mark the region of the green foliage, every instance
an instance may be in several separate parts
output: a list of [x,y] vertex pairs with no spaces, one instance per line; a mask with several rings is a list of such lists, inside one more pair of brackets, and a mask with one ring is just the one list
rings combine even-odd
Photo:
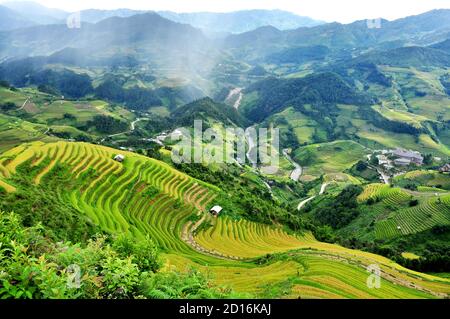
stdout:
[[4,111],[7,112],[5,111],[10,111],[16,109],[16,105],[14,103],[10,102],[6,102],[2,104],[0,104],[0,110]]
[[99,230],[75,209],[54,192],[54,187],[63,180],[68,172],[58,165],[54,169],[55,174],[53,179],[47,183],[39,185],[34,185],[30,177],[34,172],[29,170],[24,174],[18,175],[16,182],[23,186],[13,193],[0,193],[0,210],[7,211],[13,211],[20,216],[26,226],[32,226],[41,223],[45,228],[45,234],[51,238],[57,240],[67,240],[77,242],[83,242],[94,235]]
[[7,88],[8,90],[11,86],[8,81],[2,80],[0,80],[0,87]]
[[234,293],[231,289],[211,286],[210,278],[206,275],[192,268],[185,272],[158,273],[151,276],[144,281],[141,290],[142,295],[151,299],[219,299],[240,298],[244,295]]
[[334,243],[336,240],[336,236],[334,233],[333,228],[327,225],[323,225],[325,226],[320,226],[315,228],[314,230],[314,234],[317,240],[324,242],[330,243]]
[[[198,179],[214,185],[220,185],[222,192],[217,200],[224,209],[223,214],[227,214],[235,217],[244,217],[249,220],[266,224],[271,224],[278,222],[288,226],[293,230],[304,229],[304,221],[300,218],[294,218],[292,209],[275,200],[265,186],[248,179],[241,176],[243,172],[239,167],[230,166],[225,170],[218,170],[214,171],[207,167],[200,164],[181,165],[175,165],[177,169],[181,170],[189,175]],[[305,196],[308,190],[304,190],[299,196]]]
[[95,93],[98,98],[118,103],[123,103],[132,109],[146,111],[152,106],[158,106],[162,105],[162,102],[153,90],[137,87],[137,86],[127,89],[123,88],[123,84],[120,80],[110,77],[95,89]]
[[[343,104],[362,105],[370,104],[370,99],[355,90],[338,75],[334,73],[321,73],[295,79],[280,79],[272,78],[260,81],[252,85],[247,89],[247,93],[254,92],[258,92],[259,99],[256,104],[249,109],[244,109],[244,113],[250,120],[257,121],[263,120],[276,112],[281,111],[289,106],[293,106],[298,110],[305,114],[310,116],[319,121],[324,119],[332,113],[335,109],[335,105],[339,103]],[[306,105],[313,105],[311,109],[304,106]]]
[[194,123],[194,120],[202,120],[207,122],[211,119],[222,123],[227,126],[228,125],[235,124],[242,127],[247,121],[234,109],[218,103],[215,103],[211,98],[204,98],[183,106],[174,111],[171,115],[171,122],[173,127],[181,127],[183,126],[192,127]]
[[415,207],[419,205],[419,200],[415,199],[411,199],[413,200],[410,200],[409,205],[411,207]]
[[56,89],[49,85],[45,84],[41,84],[40,86],[39,84],[37,88],[40,92],[49,94],[51,95],[55,95],[55,96],[60,94]]
[[153,198],[161,192],[156,188],[152,186],[149,186],[147,190],[145,191],[144,195],[150,198]]
[[341,228],[347,225],[358,216],[360,212],[357,201],[357,197],[363,190],[361,186],[354,185],[350,185],[343,190],[339,195],[334,198],[330,198],[321,202],[320,207],[313,209],[313,219],[323,225],[328,225],[335,229]]
[[424,157],[423,163],[426,165],[431,165],[433,162],[433,155],[431,154],[426,154]]
[[208,277],[193,269],[186,273],[174,272],[160,272],[161,260],[155,244],[149,237],[141,241],[122,235],[112,239],[100,235],[88,241],[86,245],[52,241],[44,235],[46,231],[44,226],[24,227],[18,215],[12,213],[8,214],[0,212],[0,299],[52,299],[81,298],[86,299],[109,298],[115,299],[150,298],[220,298],[239,297],[231,290],[214,286]]
[[104,261],[101,273],[103,277],[103,284],[104,282],[103,292],[108,299],[128,299],[133,296],[133,292],[137,289],[139,281],[139,269],[137,265],[133,263],[130,257],[123,259],[116,258],[115,256],[110,256]]
[[144,240],[138,240],[128,235],[121,235],[115,238],[112,246],[114,250],[116,250],[121,258],[131,258],[134,263],[143,271],[156,272],[161,268],[162,263],[158,255],[158,250],[157,246],[148,235]]
[[30,74],[30,84],[39,86],[41,91],[51,94],[55,94],[60,93],[60,94],[70,98],[80,98],[85,96],[93,91],[91,80],[89,76],[85,74],[79,74],[68,70],[64,70],[59,72],[47,69]]

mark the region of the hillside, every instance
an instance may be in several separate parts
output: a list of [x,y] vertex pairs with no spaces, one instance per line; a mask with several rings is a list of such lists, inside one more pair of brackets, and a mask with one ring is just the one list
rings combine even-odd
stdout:
[[27,27],[32,26],[34,23],[26,18],[27,17],[22,16],[17,12],[10,9],[2,5],[0,5],[0,31],[6,31]]
[[227,126],[243,126],[246,121],[236,110],[225,105],[214,102],[211,98],[204,98],[182,106],[175,110],[170,116],[175,128],[175,126],[192,126],[195,120],[201,120],[206,123],[211,122],[221,123]]
[[278,10],[248,10],[246,11],[241,11],[225,13],[211,13],[207,12],[201,13],[178,13],[167,11],[161,11],[157,13],[170,20],[181,23],[185,23],[204,30],[209,33],[242,33],[262,27],[267,26],[271,26],[281,30],[295,29],[301,27],[312,27],[325,22],[315,20],[308,17],[299,16],[289,12]]
[[378,53],[373,53],[361,57],[355,60],[355,63],[373,63],[377,65],[385,65],[401,67],[415,67],[419,68],[426,67],[440,67],[445,68],[450,66],[450,53],[430,48],[420,47],[404,47],[400,48]]
[[[145,13],[129,17],[112,17],[101,21],[96,24],[85,24],[81,29],[69,29],[64,25],[52,25],[38,26],[34,28],[26,28],[12,32],[0,32],[0,43],[5,44],[9,41],[9,45],[2,45],[0,53],[2,57],[6,56],[35,55],[48,55],[68,47],[88,50],[92,54],[108,51],[114,53],[112,49],[118,46],[132,46],[141,45],[141,49],[145,49],[147,54],[156,54],[159,58],[175,53],[186,52],[186,48],[199,49],[207,49],[208,41],[201,31],[188,25],[179,24],[163,18],[155,13]],[[14,45],[10,40],[14,39]],[[156,46],[160,50],[155,50]]]
[[31,21],[36,24],[60,24],[65,23],[65,19],[69,16],[69,13],[62,10],[49,8],[35,2],[29,1],[15,1],[11,2],[6,2],[2,5],[12,10],[20,13],[20,15]]
[[[59,142],[47,144],[40,143],[26,144],[3,154],[0,159],[1,167],[1,186],[6,192],[2,192],[2,209],[14,209],[25,218],[43,222],[46,227],[54,227],[55,236],[68,236],[59,232],[52,215],[45,212],[65,202],[67,213],[75,214],[84,222],[93,223],[110,233],[130,233],[137,239],[149,234],[163,251],[169,264],[178,267],[183,267],[187,264],[196,265],[202,270],[205,263],[216,276],[216,282],[232,286],[239,291],[265,295],[259,283],[270,283],[275,286],[290,278],[292,285],[288,293],[283,296],[360,298],[364,297],[387,298],[397,296],[420,298],[427,297],[437,297],[449,292],[449,284],[446,280],[411,272],[379,256],[318,242],[308,235],[301,236],[287,233],[279,228],[230,220],[224,216],[215,220],[204,211],[215,202],[214,197],[220,193],[219,189],[195,180],[160,162],[127,152],[123,164],[116,162],[111,158],[118,152],[112,149],[80,143]],[[365,265],[375,261],[380,264],[386,273],[383,277],[381,289],[371,290],[366,287]],[[34,205],[21,193],[33,190],[33,198],[44,198],[45,193],[53,199],[40,202],[39,214],[30,214],[29,205]],[[253,260],[248,258],[264,255],[271,252],[282,252],[264,261]],[[223,232],[215,231],[217,227],[228,228],[232,241],[222,239]],[[214,225],[210,230],[206,227],[197,228],[205,219]],[[337,261],[336,257],[353,260],[348,264]],[[70,220],[62,219],[58,222],[70,227]],[[244,235],[238,242],[242,249],[237,249],[233,241]],[[250,246],[243,238],[254,238]],[[223,244],[210,246],[211,240]],[[288,256],[281,253],[288,250],[292,251]],[[189,235],[198,228],[197,236]],[[331,274],[327,269],[335,269]],[[253,247],[256,241],[258,248]]]
[[[256,121],[261,121],[278,111],[281,111],[289,106],[293,106],[298,109],[305,108],[306,104],[315,106],[310,112],[316,112],[322,116],[322,112],[321,107],[327,109],[329,105],[338,103],[343,104],[351,104],[360,105],[369,104],[370,100],[352,88],[341,78],[337,74],[331,73],[322,73],[295,79],[269,79],[258,82],[246,89],[246,95],[255,96],[247,105],[244,100],[242,109],[244,114],[250,119]],[[328,112],[324,109],[323,112]]]

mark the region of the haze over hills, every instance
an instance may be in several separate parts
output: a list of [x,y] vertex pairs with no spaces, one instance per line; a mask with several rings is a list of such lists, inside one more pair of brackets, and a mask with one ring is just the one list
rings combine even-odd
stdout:
[[9,8],[14,11],[18,13],[27,19],[37,24],[56,24],[65,23],[65,20],[69,14],[63,10],[57,9],[48,8],[35,2],[29,1],[16,1],[12,2],[8,2],[2,3],[2,5]]
[[[217,33],[240,33],[249,31],[262,26],[272,26],[281,30],[294,29],[300,27],[306,27],[318,25],[325,22],[315,20],[308,17],[299,16],[289,12],[278,10],[250,10],[225,13],[200,12],[198,13],[179,13],[168,11],[158,11],[157,13],[163,17],[175,22],[188,24],[201,29],[210,34]],[[25,17],[24,18],[37,24],[56,24],[65,23],[65,19],[72,13],[57,9],[51,9],[34,2],[28,1],[19,1],[15,2],[8,2],[1,4]],[[96,23],[108,18],[115,17],[127,17],[148,12],[143,10],[120,9],[112,10],[89,9],[80,11],[80,17],[82,22]],[[18,28],[14,24],[10,29]]]
[[211,13],[207,12],[193,13],[178,13],[166,11],[157,12],[162,16],[176,22],[189,24],[193,26],[209,32],[222,33],[241,33],[256,29],[265,26],[271,26],[281,30],[295,29],[301,27],[312,27],[325,22],[315,20],[308,17],[299,16],[292,13],[279,10],[249,10],[227,13]]

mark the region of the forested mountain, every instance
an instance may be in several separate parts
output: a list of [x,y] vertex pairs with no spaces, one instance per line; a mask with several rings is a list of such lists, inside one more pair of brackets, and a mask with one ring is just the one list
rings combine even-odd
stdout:
[[175,123],[174,127],[178,126],[180,127],[185,126],[189,127],[193,125],[194,120],[202,120],[206,123],[212,122],[221,123],[227,126],[239,126],[241,127],[245,125],[247,121],[234,109],[230,108],[223,104],[216,103],[211,98],[204,98],[185,105],[175,110],[171,115],[173,123]]
[[[94,24],[85,24],[79,29],[70,29],[65,25],[49,25],[0,33],[0,51],[3,56],[12,56],[29,55],[47,55],[69,47],[87,49],[92,53],[103,52],[107,48],[114,53],[113,47],[118,51],[120,46],[128,46],[135,54],[140,43],[139,50],[144,50],[144,52],[162,55],[175,51],[181,51],[187,48],[193,49],[203,47],[208,44],[208,40],[199,30],[187,25],[178,24],[165,19],[154,13],[148,13],[126,18],[113,17]],[[160,50],[154,50],[157,45]]]
[[298,109],[309,108],[313,111],[320,112],[321,107],[326,109],[332,104],[370,105],[371,101],[369,98],[358,92],[348,84],[338,75],[334,73],[325,73],[321,74],[316,74],[297,79],[271,79],[263,80],[252,85],[246,89],[246,94],[257,94],[257,98],[243,109],[244,114],[250,119],[258,122],[263,120],[269,116],[286,108],[291,106]]
[[70,15],[70,13],[57,9],[48,8],[35,2],[29,1],[15,1],[11,2],[6,2],[1,5],[9,8],[14,11],[18,13],[22,16],[36,24],[61,24],[65,23],[65,19]]
[[167,11],[161,11],[157,13],[162,16],[176,22],[189,24],[193,26],[204,30],[208,32],[223,33],[242,33],[262,27],[267,26],[271,26],[281,30],[295,29],[301,27],[312,27],[325,22],[315,20],[308,17],[299,16],[289,12],[278,10],[249,10],[247,11],[241,11],[226,13],[211,13],[207,12],[201,13],[178,13]]
[[444,51],[431,48],[411,46],[409,47],[404,47],[381,52],[370,53],[362,56],[354,60],[355,63],[359,63],[363,62],[368,63],[372,63],[380,65],[385,65],[403,67],[440,67],[445,68],[450,66],[450,51],[444,52]]
[[28,27],[29,26],[34,25],[34,23],[18,13],[2,5],[0,5],[0,31],[10,30]]

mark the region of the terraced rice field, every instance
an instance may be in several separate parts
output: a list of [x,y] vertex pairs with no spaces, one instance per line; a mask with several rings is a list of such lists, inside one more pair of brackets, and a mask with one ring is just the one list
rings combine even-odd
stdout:
[[402,205],[411,198],[411,195],[399,188],[393,188],[388,185],[384,184],[371,184],[366,186],[362,194],[357,198],[358,202],[363,203],[370,199],[379,200],[383,201],[383,203],[390,205]]
[[[442,195],[436,197],[426,193],[422,196],[417,197],[419,204],[414,207],[409,207],[408,203],[414,196],[399,188],[391,188],[390,186],[381,184],[372,184],[365,187],[363,193],[357,198],[360,203],[366,202],[370,198],[383,201],[384,206],[394,210],[384,219],[375,223],[375,234],[377,238],[382,239],[392,238],[398,236],[412,234],[427,230],[437,225],[450,225],[450,195],[443,193],[435,192]],[[372,208],[374,209],[380,209],[379,205]]]
[[403,234],[404,235],[411,234],[427,230],[437,225],[446,225],[450,224],[450,203],[445,203],[442,199],[440,203],[436,197],[418,206],[412,208],[404,209],[396,213],[388,220],[377,223],[375,228],[377,238],[388,238]]
[[[51,178],[52,172],[56,167],[64,167],[69,170],[68,183],[55,190],[71,204],[95,223],[111,233],[128,232],[141,239],[148,234],[158,243],[163,250],[189,254],[196,253],[181,238],[181,230],[191,215],[205,210],[208,204],[214,197],[214,190],[160,162],[130,153],[125,153],[126,161],[122,164],[112,160],[117,151],[104,147],[80,143],[59,142],[50,144],[34,143],[16,148],[2,155],[0,159],[1,164],[0,171],[3,176],[13,176],[21,164],[31,166],[35,172],[31,179],[35,186],[46,182],[46,178]],[[4,180],[0,178],[0,186],[10,191]]]
[[[220,190],[214,186],[203,183],[175,170],[167,164],[132,153],[120,152],[126,156],[124,163],[118,163],[112,159],[119,151],[105,147],[81,143],[60,142],[47,144],[35,142],[12,149],[0,156],[0,187],[10,191],[25,187],[22,179],[27,178],[30,187],[39,188],[50,184],[56,195],[109,233],[129,233],[138,238],[150,235],[158,244],[167,258],[167,266],[182,269],[192,265],[212,275],[217,283],[232,287],[239,291],[264,296],[274,287],[289,281],[290,289],[281,297],[292,298],[300,296],[306,298],[421,298],[445,297],[450,291],[450,280],[417,273],[404,268],[383,257],[334,245],[317,242],[311,235],[306,233],[302,236],[291,235],[279,228],[243,221],[234,221],[224,216],[215,220],[213,227],[196,231],[200,223],[191,221],[194,215],[202,217],[201,221],[214,219],[205,212]],[[366,285],[367,272],[364,267],[374,263],[379,264],[383,272],[382,289],[369,289]],[[282,252],[280,258],[260,264],[251,258]],[[450,198],[442,198],[443,202],[450,202]]]
[[214,251],[226,256],[231,256],[245,258],[261,256],[270,253],[287,251],[305,246],[304,241],[294,236],[288,234],[281,229],[276,227],[269,227],[265,225],[255,223],[244,220],[234,221],[226,217],[215,219],[214,226],[198,234],[195,238],[196,242],[209,250]]
[[412,171],[407,173],[403,175],[398,176],[393,180],[398,183],[415,183],[433,188],[436,187],[448,190],[450,190],[450,175],[446,174],[442,174],[436,171],[419,170],[417,171]]

